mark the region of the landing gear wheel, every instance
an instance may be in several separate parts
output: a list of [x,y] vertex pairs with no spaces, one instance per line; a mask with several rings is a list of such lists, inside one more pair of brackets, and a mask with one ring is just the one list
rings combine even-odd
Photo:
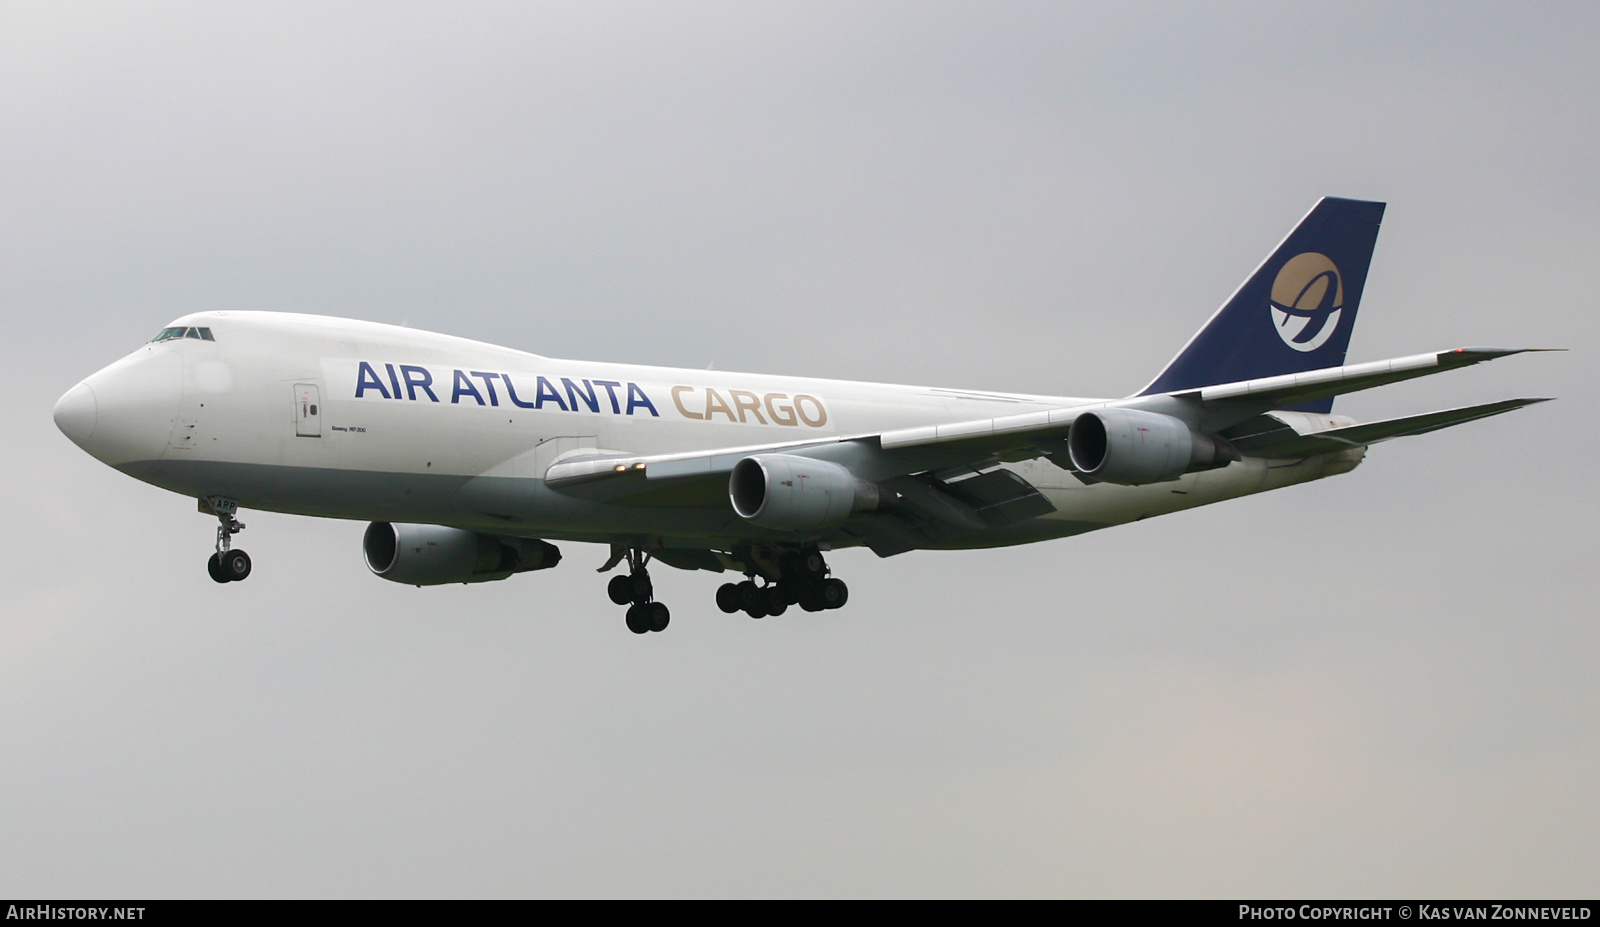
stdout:
[[228,578],[222,574],[220,564],[220,553],[213,553],[208,560],[207,565],[207,569],[208,573],[213,580],[219,584],[229,582]]
[[763,604],[746,607],[744,611],[750,618],[758,620],[767,616],[767,612]]
[[804,585],[802,581],[795,577],[786,575],[778,581],[775,585],[782,602],[786,605],[796,605],[800,600]]
[[809,550],[801,553],[799,574],[808,579],[817,579],[823,576],[827,570],[827,564],[821,552],[817,550]]
[[[740,608],[748,612],[759,607],[762,602],[762,596],[761,589],[753,581],[747,580],[737,584]],[[751,617],[762,617],[756,614]]]
[[828,606],[823,598],[820,587],[810,586],[801,594],[799,604],[802,609],[808,612],[817,612],[825,610]]
[[228,581],[240,581],[248,577],[251,571],[251,561],[247,553],[242,550],[234,549],[218,554],[218,572]]
[[631,583],[632,601],[637,604],[649,603],[653,594],[653,585],[649,573],[642,569],[629,575],[628,579]]
[[831,578],[822,582],[819,591],[819,598],[826,609],[836,609],[841,607],[848,601],[848,589],[843,581]]
[[739,586],[733,583],[725,583],[719,587],[716,593],[716,603],[719,609],[725,613],[732,614],[740,610],[741,604]]
[[763,609],[769,616],[777,616],[782,615],[788,606],[781,593],[778,586],[769,586],[762,590],[763,598]]
[[664,604],[653,601],[653,584],[647,569],[651,557],[638,548],[619,549],[619,545],[613,545],[613,558],[602,567],[602,572],[614,567],[626,556],[629,573],[615,576],[608,581],[607,594],[614,604],[627,606],[624,623],[635,635],[664,630],[670,621],[670,612]]

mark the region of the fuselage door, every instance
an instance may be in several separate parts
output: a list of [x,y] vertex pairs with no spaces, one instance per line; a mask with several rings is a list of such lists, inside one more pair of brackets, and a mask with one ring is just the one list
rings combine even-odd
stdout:
[[321,437],[319,389],[317,385],[308,383],[297,383],[294,387],[296,426],[296,436]]

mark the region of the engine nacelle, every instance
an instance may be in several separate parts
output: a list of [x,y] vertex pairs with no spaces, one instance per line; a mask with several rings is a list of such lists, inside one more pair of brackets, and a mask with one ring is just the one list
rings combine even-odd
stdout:
[[783,454],[765,454],[744,458],[735,465],[730,476],[729,493],[735,512],[754,525],[774,529],[805,530],[841,524],[854,512],[875,510],[879,504],[876,484],[857,478],[848,468],[836,463]]
[[560,562],[561,554],[555,546],[538,539],[492,536],[446,526],[373,522],[367,527],[363,540],[363,550],[367,566],[378,577],[395,582],[416,585],[480,582],[503,579],[515,573],[550,568]]
[[1140,485],[1174,480],[1186,473],[1222,467],[1239,458],[1237,452],[1224,440],[1192,431],[1183,421],[1168,415],[1127,409],[1104,409],[1081,414],[1074,420],[1068,435],[1068,449],[1072,464],[1080,473],[1095,480],[1125,485]]

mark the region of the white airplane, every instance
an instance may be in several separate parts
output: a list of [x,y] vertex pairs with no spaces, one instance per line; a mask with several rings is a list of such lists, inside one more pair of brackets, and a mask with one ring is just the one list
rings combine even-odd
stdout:
[[840,607],[848,591],[826,564],[826,552],[863,545],[883,557],[911,550],[997,547],[1057,538],[1351,471],[1374,442],[1432,431],[1544,400],[1514,399],[1365,424],[1331,413],[1332,397],[1520,352],[1508,349],[1464,348],[1345,366],[1344,359],[1385,204],[1328,198],[1321,200],[1147,388],[1123,400],[1043,396],[559,360],[446,335],[369,322],[285,313],[217,310],[180,317],[140,348],[71,388],[53,410],[58,428],[89,454],[137,479],[191,497],[220,521],[209,573],[219,584],[248,577],[252,560],[233,544],[239,508],[370,521],[362,542],[367,566],[382,579],[418,585],[495,580],[556,565],[562,555],[547,539],[609,544],[610,595],[635,633],[663,630],[671,616],[653,596],[648,563],[745,575],[716,592],[720,609],[761,618],[796,604],[809,611]]

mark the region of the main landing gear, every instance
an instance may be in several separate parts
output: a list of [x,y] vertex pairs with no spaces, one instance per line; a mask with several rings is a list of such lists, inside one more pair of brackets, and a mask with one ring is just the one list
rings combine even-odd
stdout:
[[815,549],[787,551],[778,558],[779,577],[776,582],[759,585],[751,578],[739,583],[725,583],[716,592],[716,603],[723,612],[730,614],[741,611],[755,619],[783,614],[789,606],[797,604],[805,611],[814,612],[843,607],[848,598],[848,589],[844,582],[828,575],[830,571],[821,552]]
[[626,554],[629,570],[629,574],[613,576],[608,585],[608,595],[615,604],[628,606],[625,619],[628,629],[637,634],[662,631],[669,625],[670,613],[665,604],[653,600],[653,586],[647,568],[649,556],[636,549],[629,549]]
[[208,560],[207,569],[212,579],[218,583],[244,580],[251,573],[251,560],[246,551],[231,549],[231,537],[247,527],[236,519],[237,505],[233,500],[212,497],[203,501],[217,516],[220,522],[217,532],[216,551]]
[[[810,613],[840,608],[848,601],[848,590],[844,582],[829,575],[831,571],[821,551],[813,547],[782,549],[767,548],[738,550],[731,557],[746,568],[746,581],[723,584],[716,592],[716,603],[724,613],[742,612],[754,618],[783,615],[793,604]],[[626,627],[637,635],[666,629],[671,617],[666,605],[653,599],[653,586],[647,567],[652,558],[641,549],[615,542],[610,559],[599,570],[607,573],[626,560],[628,573],[613,576],[607,585],[608,595],[615,604],[626,607]]]

